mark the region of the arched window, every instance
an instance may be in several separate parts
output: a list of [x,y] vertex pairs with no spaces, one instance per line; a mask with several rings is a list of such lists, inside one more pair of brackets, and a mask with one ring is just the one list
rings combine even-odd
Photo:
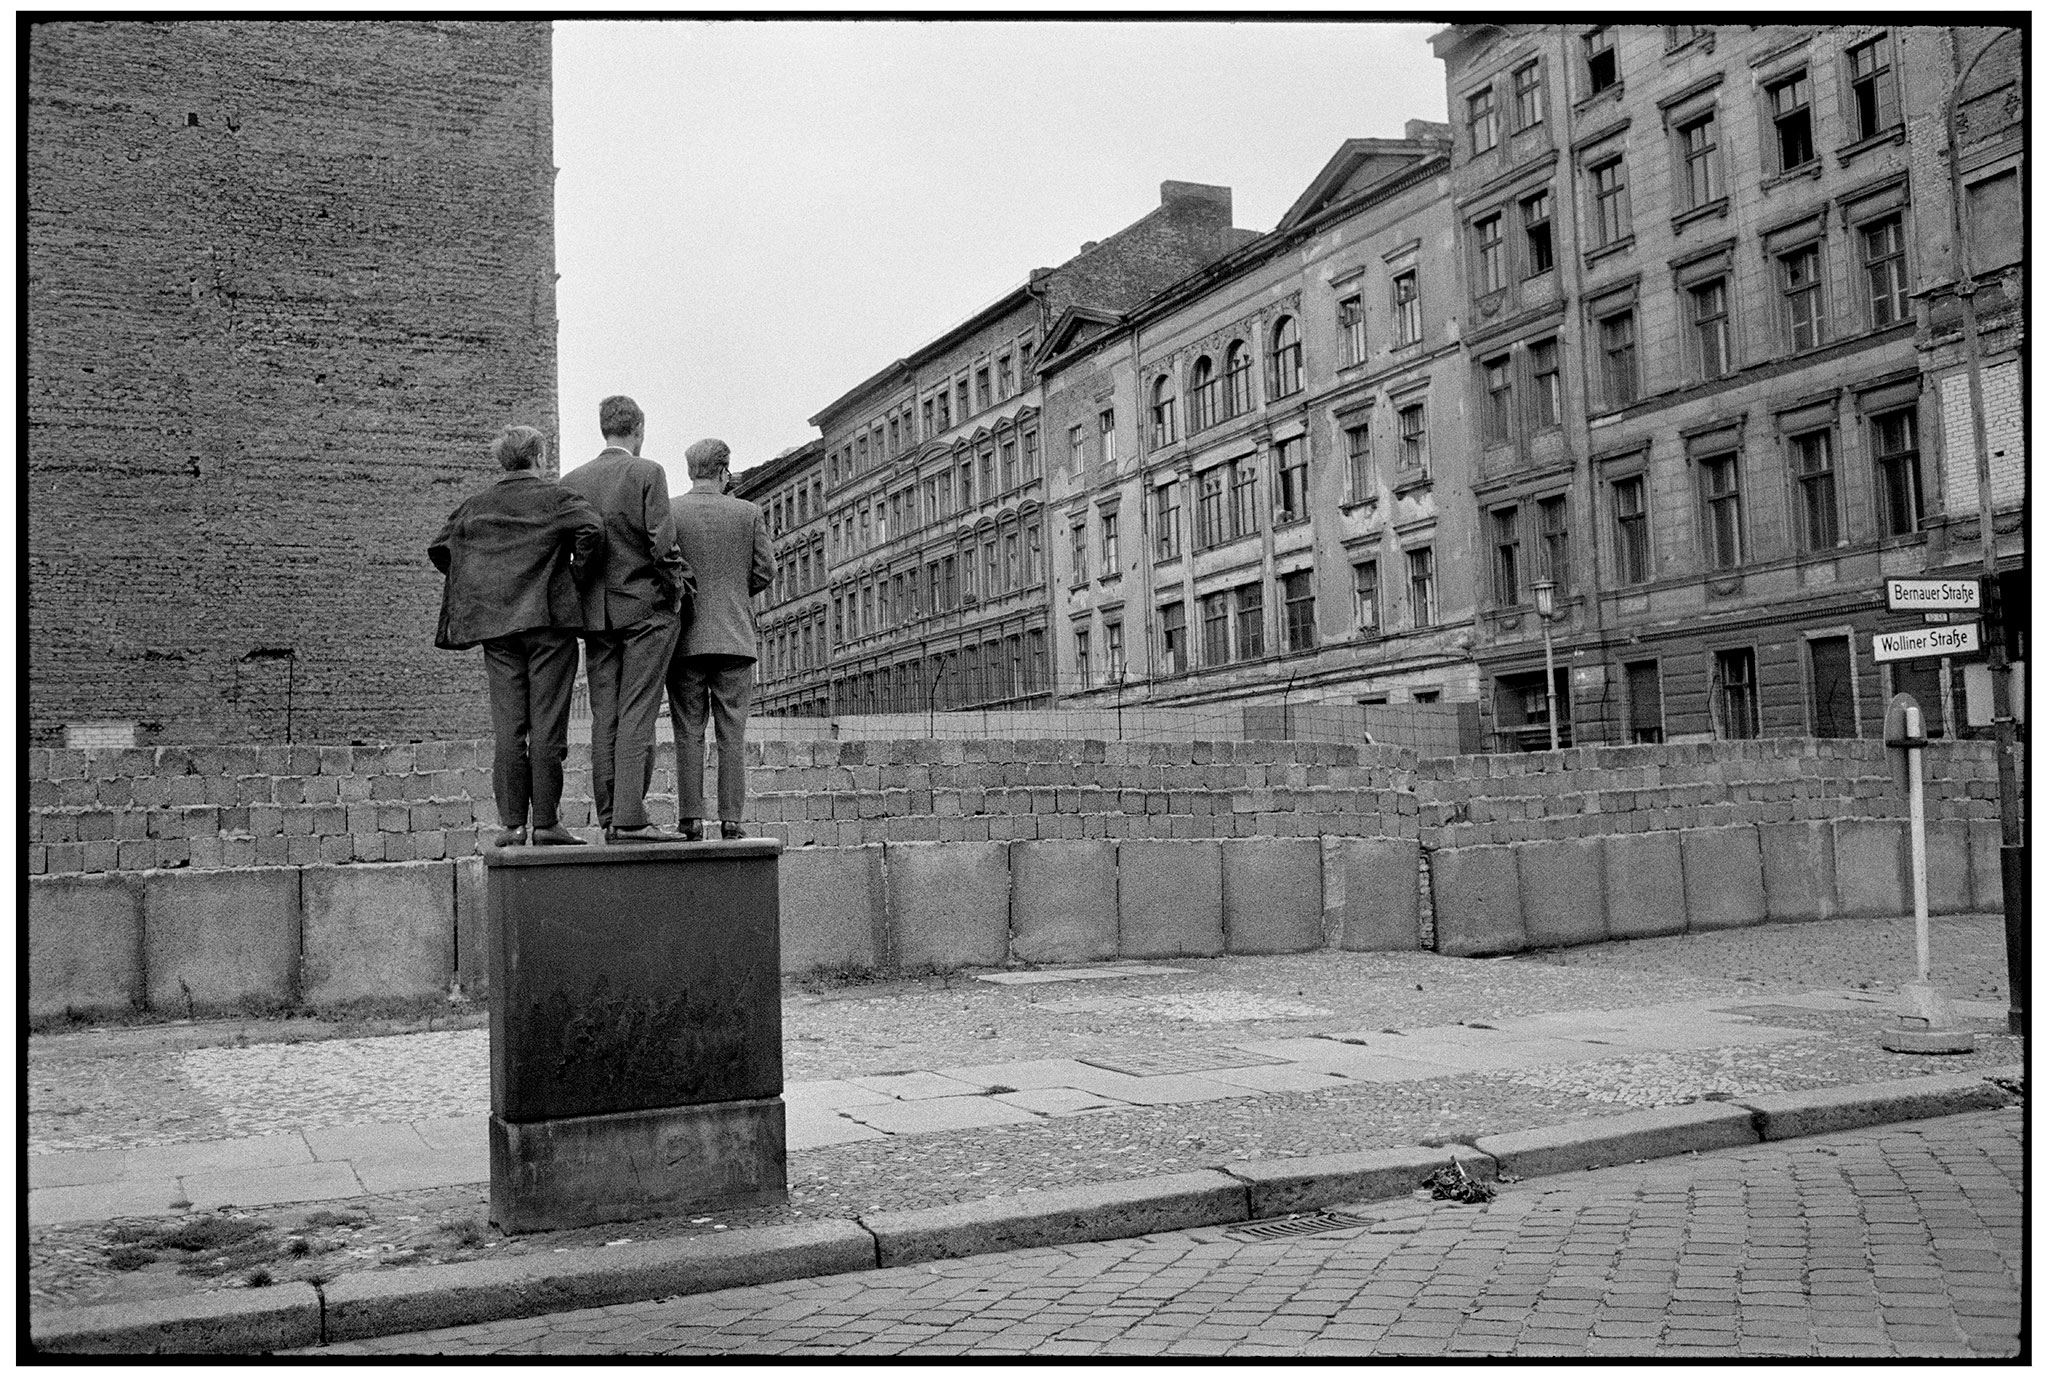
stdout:
[[1190,373],[1190,432],[1203,430],[1215,424],[1218,418],[1217,403],[1217,387],[1212,361],[1206,355],[1197,359]]
[[1301,349],[1297,326],[1293,317],[1285,316],[1278,321],[1273,329],[1269,369],[1269,389],[1272,397],[1286,396],[1300,390],[1302,385]]
[[1156,449],[1173,443],[1176,438],[1174,396],[1171,374],[1157,378],[1152,393],[1152,446]]
[[1243,341],[1233,341],[1226,352],[1224,409],[1223,414],[1229,418],[1252,410],[1251,365],[1250,350]]

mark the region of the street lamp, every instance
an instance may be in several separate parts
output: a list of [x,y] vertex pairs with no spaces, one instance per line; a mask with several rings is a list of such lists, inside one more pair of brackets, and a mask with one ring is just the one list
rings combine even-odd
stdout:
[[1545,679],[1544,683],[1549,730],[1550,750],[1557,751],[1560,747],[1555,679],[1553,638],[1550,624],[1556,613],[1555,591],[1557,586],[1553,580],[1545,579],[1533,583],[1537,611],[1542,627],[1544,650]]

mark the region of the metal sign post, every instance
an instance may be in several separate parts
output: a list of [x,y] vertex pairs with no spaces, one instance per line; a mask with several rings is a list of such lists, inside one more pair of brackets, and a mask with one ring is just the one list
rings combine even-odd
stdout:
[[1881,1031],[1880,1045],[1891,1051],[1921,1054],[1952,1054],[1973,1051],[1974,1041],[1968,1032],[1956,1029],[1948,1001],[1932,986],[1926,876],[1926,844],[1922,752],[1927,742],[1921,709],[1910,694],[1900,693],[1892,699],[1886,715],[1884,740],[1888,746],[1905,751],[1907,764],[1912,883],[1916,941],[1916,981],[1901,990],[1898,1027]]

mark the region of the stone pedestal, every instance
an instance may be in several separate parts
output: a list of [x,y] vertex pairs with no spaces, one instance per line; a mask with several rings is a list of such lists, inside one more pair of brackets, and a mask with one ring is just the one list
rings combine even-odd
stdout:
[[574,1227],[699,1210],[776,1203],[786,1198],[780,1015],[778,861],[782,845],[771,838],[660,846],[510,847],[485,853],[491,982],[491,1220],[507,1234]]

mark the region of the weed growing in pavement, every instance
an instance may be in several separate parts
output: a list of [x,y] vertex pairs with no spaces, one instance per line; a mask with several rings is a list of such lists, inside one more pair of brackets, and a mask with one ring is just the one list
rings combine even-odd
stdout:
[[266,1287],[272,1284],[274,1279],[272,1273],[266,1268],[258,1267],[249,1272],[245,1279],[245,1285],[254,1288]]
[[1484,1203],[1493,1199],[1497,1193],[1494,1186],[1471,1176],[1460,1162],[1454,1162],[1437,1170],[1424,1182],[1434,1200],[1450,1200],[1460,1203]]
[[473,1215],[456,1220],[444,1221],[438,1228],[452,1246],[459,1248],[479,1247],[485,1240],[485,1225]]
[[307,1216],[305,1222],[308,1227],[342,1226],[352,1228],[357,1228],[368,1222],[367,1215],[322,1209]]
[[156,1259],[156,1254],[151,1249],[125,1245],[114,1247],[109,1256],[108,1263],[116,1271],[133,1271],[148,1265]]

